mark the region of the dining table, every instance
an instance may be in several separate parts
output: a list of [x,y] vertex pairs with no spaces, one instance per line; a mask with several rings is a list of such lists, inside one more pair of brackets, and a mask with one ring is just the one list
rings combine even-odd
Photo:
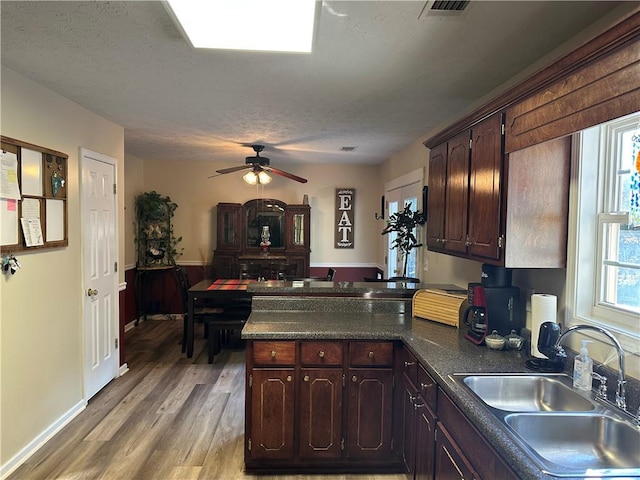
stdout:
[[204,279],[188,289],[187,295],[188,299],[188,312],[186,326],[186,354],[189,359],[193,356],[194,344],[194,308],[196,300],[202,300],[206,299],[211,300],[218,306],[224,308],[225,304],[243,299],[251,299],[252,294],[247,291],[247,286],[251,283],[257,281],[252,279]]

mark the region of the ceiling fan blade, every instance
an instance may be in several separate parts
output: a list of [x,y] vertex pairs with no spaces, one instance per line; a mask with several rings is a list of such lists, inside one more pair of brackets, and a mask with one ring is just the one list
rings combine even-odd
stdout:
[[216,170],[217,173],[222,174],[232,173],[241,170],[246,169],[253,168],[253,165],[244,165],[218,170]]
[[303,183],[307,183],[307,179],[303,178],[287,172],[277,169],[273,167],[265,167],[264,169],[273,173],[280,176]]

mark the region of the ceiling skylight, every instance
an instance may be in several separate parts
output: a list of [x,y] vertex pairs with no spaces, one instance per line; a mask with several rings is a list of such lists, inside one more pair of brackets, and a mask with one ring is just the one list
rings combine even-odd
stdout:
[[311,53],[312,49],[315,11],[315,0],[166,0],[167,8],[174,18],[193,47],[200,48]]

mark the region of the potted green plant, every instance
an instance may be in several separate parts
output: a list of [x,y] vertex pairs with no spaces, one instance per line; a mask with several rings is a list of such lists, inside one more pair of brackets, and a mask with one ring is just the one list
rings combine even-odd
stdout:
[[139,266],[162,265],[176,265],[176,258],[181,254],[176,248],[182,237],[175,237],[171,220],[178,205],[167,196],[163,196],[155,191],[143,193],[135,197],[134,203],[135,207],[137,227],[136,243],[137,247],[138,262]]
[[382,230],[382,236],[395,231],[396,236],[391,245],[390,249],[398,249],[403,260],[403,264],[402,277],[406,277],[409,254],[412,249],[423,246],[418,241],[414,233],[416,226],[421,225],[425,223],[425,218],[423,213],[417,210],[413,211],[410,203],[406,203],[403,209],[389,216],[386,227]]

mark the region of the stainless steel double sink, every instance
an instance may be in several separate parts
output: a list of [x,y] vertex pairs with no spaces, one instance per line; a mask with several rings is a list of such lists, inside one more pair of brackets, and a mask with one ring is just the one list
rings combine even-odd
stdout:
[[531,458],[545,474],[560,477],[640,477],[640,428],[633,423],[631,417],[595,399],[591,392],[578,392],[571,387],[571,378],[564,374],[453,374],[452,378],[479,399],[501,423],[512,437],[529,453]]

